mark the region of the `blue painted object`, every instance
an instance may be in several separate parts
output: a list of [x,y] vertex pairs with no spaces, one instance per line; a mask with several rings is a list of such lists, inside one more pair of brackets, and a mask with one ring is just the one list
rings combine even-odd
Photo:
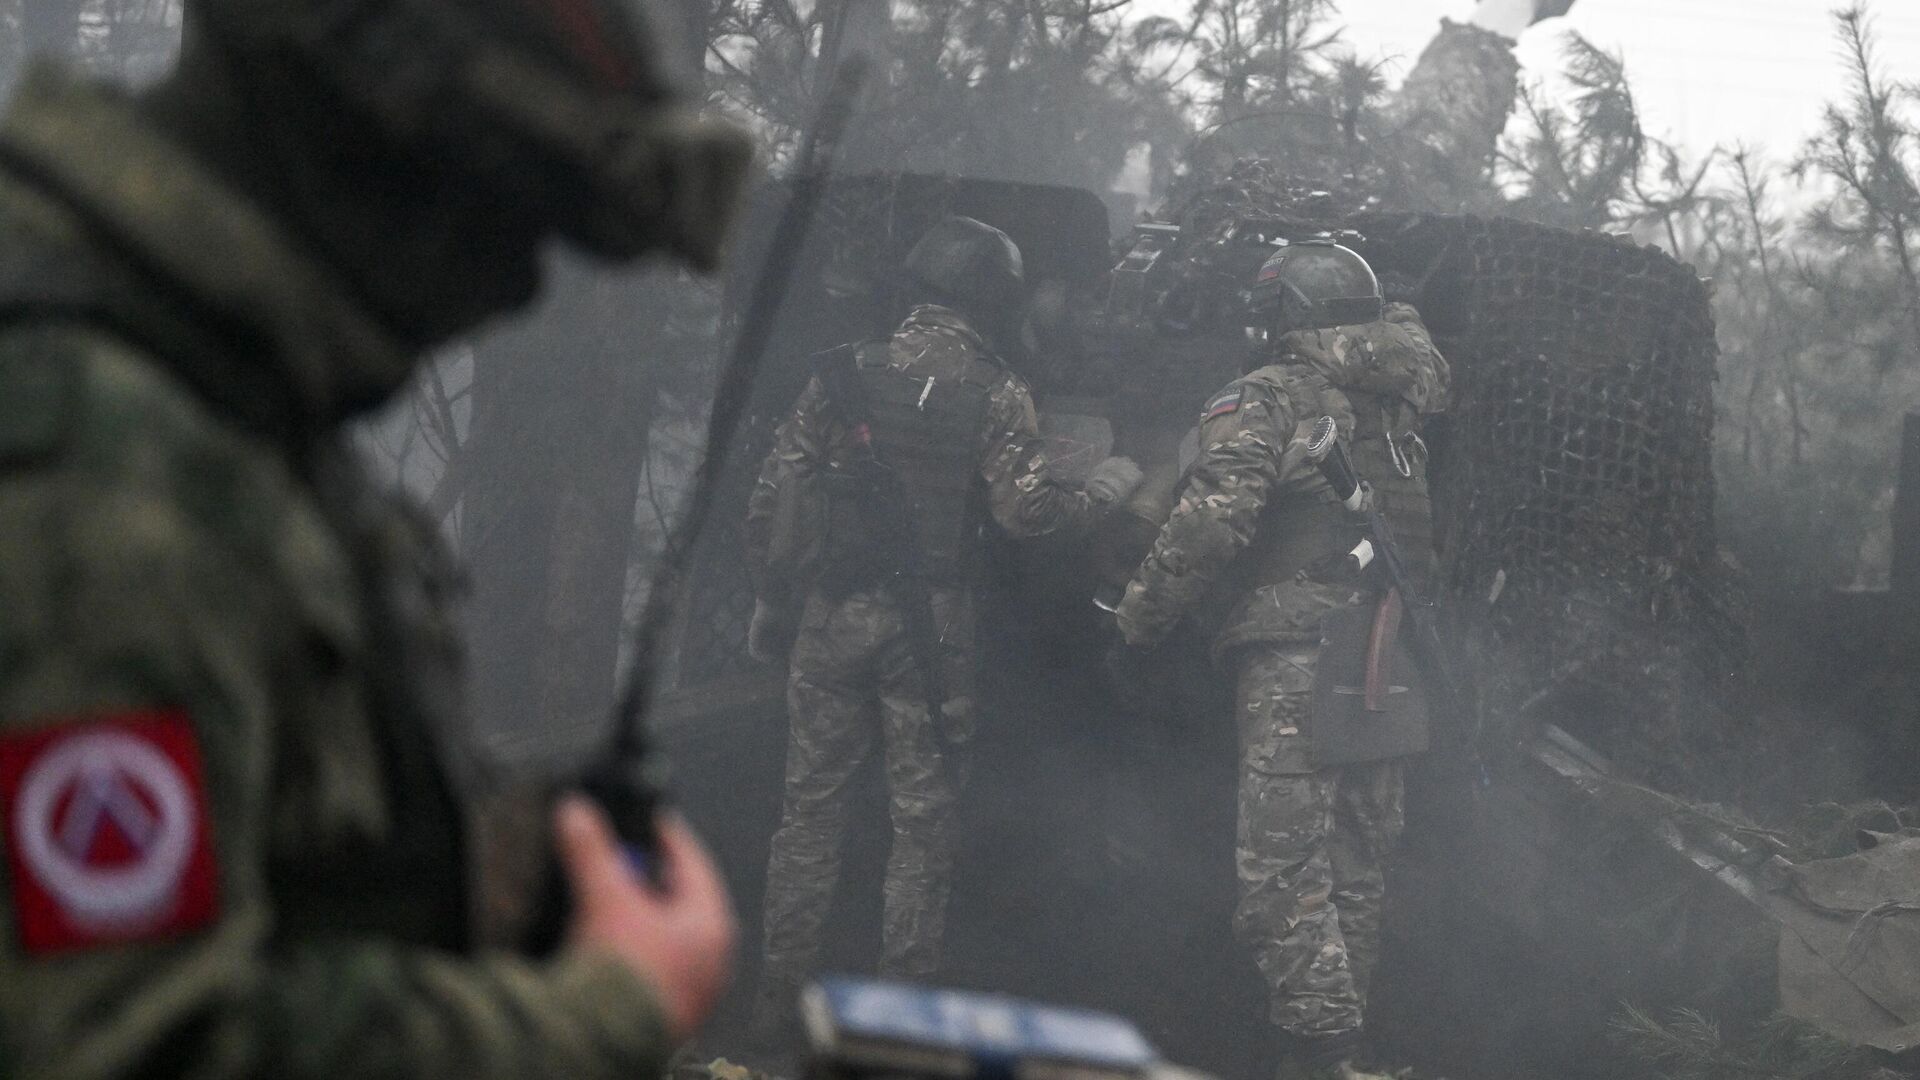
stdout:
[[815,983],[831,1026],[834,1045],[881,1042],[952,1053],[973,1062],[975,1077],[1015,1076],[1022,1061],[1046,1061],[1085,1065],[1099,1070],[1126,1073],[1143,1072],[1158,1062],[1158,1054],[1133,1025],[1120,1017],[1094,1011],[1042,1005],[1009,997],[831,975]]

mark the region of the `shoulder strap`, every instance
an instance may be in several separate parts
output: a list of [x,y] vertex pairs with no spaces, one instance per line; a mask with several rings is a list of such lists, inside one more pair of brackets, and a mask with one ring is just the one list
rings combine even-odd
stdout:
[[238,338],[226,326],[198,318],[199,308],[187,297],[166,293],[165,287],[85,251],[33,242],[12,243],[0,237],[0,332],[28,324],[70,327],[93,331],[119,340],[244,429],[271,442],[294,446],[307,434],[291,392],[258,363],[258,350],[269,346]]
[[272,345],[246,326],[215,313],[115,239],[114,230],[81,199],[70,197],[55,180],[0,142],[0,179],[19,184],[66,215],[79,231],[78,239],[62,241],[25,233],[8,218],[0,217],[0,330],[25,322],[63,324],[90,329],[116,338],[186,385],[193,393],[267,441],[282,443],[310,439],[313,433],[290,388],[267,374],[258,356]]
[[[17,355],[4,374],[0,405],[0,466],[11,467],[38,461],[56,452],[65,440],[65,430],[81,394],[81,374],[65,361],[43,354]],[[32,320],[104,325],[105,305],[98,302],[94,281],[75,260],[57,258],[44,249],[34,245],[0,244],[0,333]]]
[[0,178],[17,184],[66,215],[86,239],[78,243],[58,243],[10,229],[0,233],[0,327],[28,319],[86,324],[114,335],[145,352],[164,358],[166,351],[151,326],[184,323],[179,313],[188,306],[178,298],[164,296],[143,304],[141,300],[154,289],[132,268],[138,261],[111,243],[111,232],[83,201],[69,197],[60,185],[41,168],[0,141]]
[[983,351],[972,360],[963,378],[963,382],[985,390],[991,390],[1006,378],[1008,368],[998,357]]
[[865,343],[849,343],[809,356],[808,365],[823,389],[826,409],[852,428],[859,429],[868,423],[870,413],[864,384],[859,375],[858,356]]

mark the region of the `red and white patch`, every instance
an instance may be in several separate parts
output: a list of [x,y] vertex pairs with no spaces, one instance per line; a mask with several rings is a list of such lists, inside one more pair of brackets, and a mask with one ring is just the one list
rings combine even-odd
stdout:
[[71,722],[28,733],[0,736],[0,804],[6,807],[6,841],[16,919],[23,949],[31,953],[158,939],[208,924],[217,914],[217,886],[200,755],[192,727],[183,712],[159,711],[121,714]]

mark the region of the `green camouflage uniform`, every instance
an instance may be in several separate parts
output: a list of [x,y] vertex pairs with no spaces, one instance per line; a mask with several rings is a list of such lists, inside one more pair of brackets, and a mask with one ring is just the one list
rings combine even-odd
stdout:
[[459,650],[448,606],[454,580],[430,524],[382,493],[351,457],[338,430],[343,403],[405,373],[412,360],[344,282],[187,154],[156,136],[120,98],[43,71],[22,88],[0,137],[0,576],[0,769],[8,858],[0,893],[0,1074],[11,1076],[600,1077],[657,1075],[669,1049],[662,1015],[648,986],[613,960],[568,953],[544,962],[479,946],[473,932],[467,770],[455,752]]
[[[918,667],[902,626],[902,604],[885,584],[842,595],[761,573],[760,596],[777,604],[791,604],[796,591],[806,590],[787,682],[790,731],[783,820],[771,844],[765,910],[765,963],[761,981],[760,1022],[769,1026],[791,1009],[792,995],[814,962],[839,867],[848,779],[881,740],[894,830],[884,885],[882,974],[923,978],[937,971],[949,886],[952,811],[965,777],[964,749],[974,729],[972,600],[964,588],[933,588],[932,603],[945,672],[943,738],[930,723]],[[1015,537],[1031,537],[1085,522],[1102,506],[1084,493],[1062,486],[1049,471],[1030,394],[1020,377],[1003,371],[990,391],[976,457],[984,507],[1001,529]],[[825,395],[817,379],[805,389],[792,416],[782,425],[750,499],[747,530],[752,565],[765,567],[783,489],[846,459],[846,430],[824,410]],[[955,311],[924,305],[911,313],[884,353],[896,368],[945,383],[961,379],[984,353],[983,340]]]
[[[1360,1030],[1367,981],[1377,952],[1384,867],[1403,822],[1401,763],[1394,760],[1316,770],[1310,740],[1311,689],[1321,647],[1320,620],[1330,611],[1371,600],[1352,584],[1326,584],[1297,575],[1298,560],[1277,566],[1274,556],[1308,517],[1339,519],[1331,490],[1297,443],[1315,418],[1333,415],[1362,472],[1375,482],[1389,520],[1406,511],[1395,527],[1412,563],[1424,570],[1431,560],[1422,450],[1405,433],[1417,433],[1421,416],[1444,407],[1448,369],[1411,306],[1389,303],[1380,323],[1287,334],[1277,343],[1278,361],[1239,380],[1210,401],[1200,428],[1201,449],[1169,520],[1128,588],[1116,616],[1129,644],[1152,645],[1217,599],[1226,610],[1214,642],[1216,660],[1236,673],[1236,716],[1241,748],[1237,866],[1240,889],[1235,932],[1251,948],[1270,990],[1272,1023],[1302,1039],[1351,1038]],[[1399,435],[1413,475],[1396,482],[1390,467],[1368,467],[1365,450],[1381,431]],[[1322,555],[1347,550],[1329,534]]]

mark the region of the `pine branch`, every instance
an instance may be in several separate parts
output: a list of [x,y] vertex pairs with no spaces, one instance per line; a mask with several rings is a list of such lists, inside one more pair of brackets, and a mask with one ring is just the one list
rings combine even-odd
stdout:
[[1663,1080],[1899,1080],[1898,1075],[1880,1065],[1871,1051],[1833,1039],[1801,1020],[1777,1014],[1730,1037],[1712,1017],[1694,1009],[1673,1009],[1664,1021],[1630,1003],[1623,1003],[1621,1013],[1610,1024],[1616,1045]]

